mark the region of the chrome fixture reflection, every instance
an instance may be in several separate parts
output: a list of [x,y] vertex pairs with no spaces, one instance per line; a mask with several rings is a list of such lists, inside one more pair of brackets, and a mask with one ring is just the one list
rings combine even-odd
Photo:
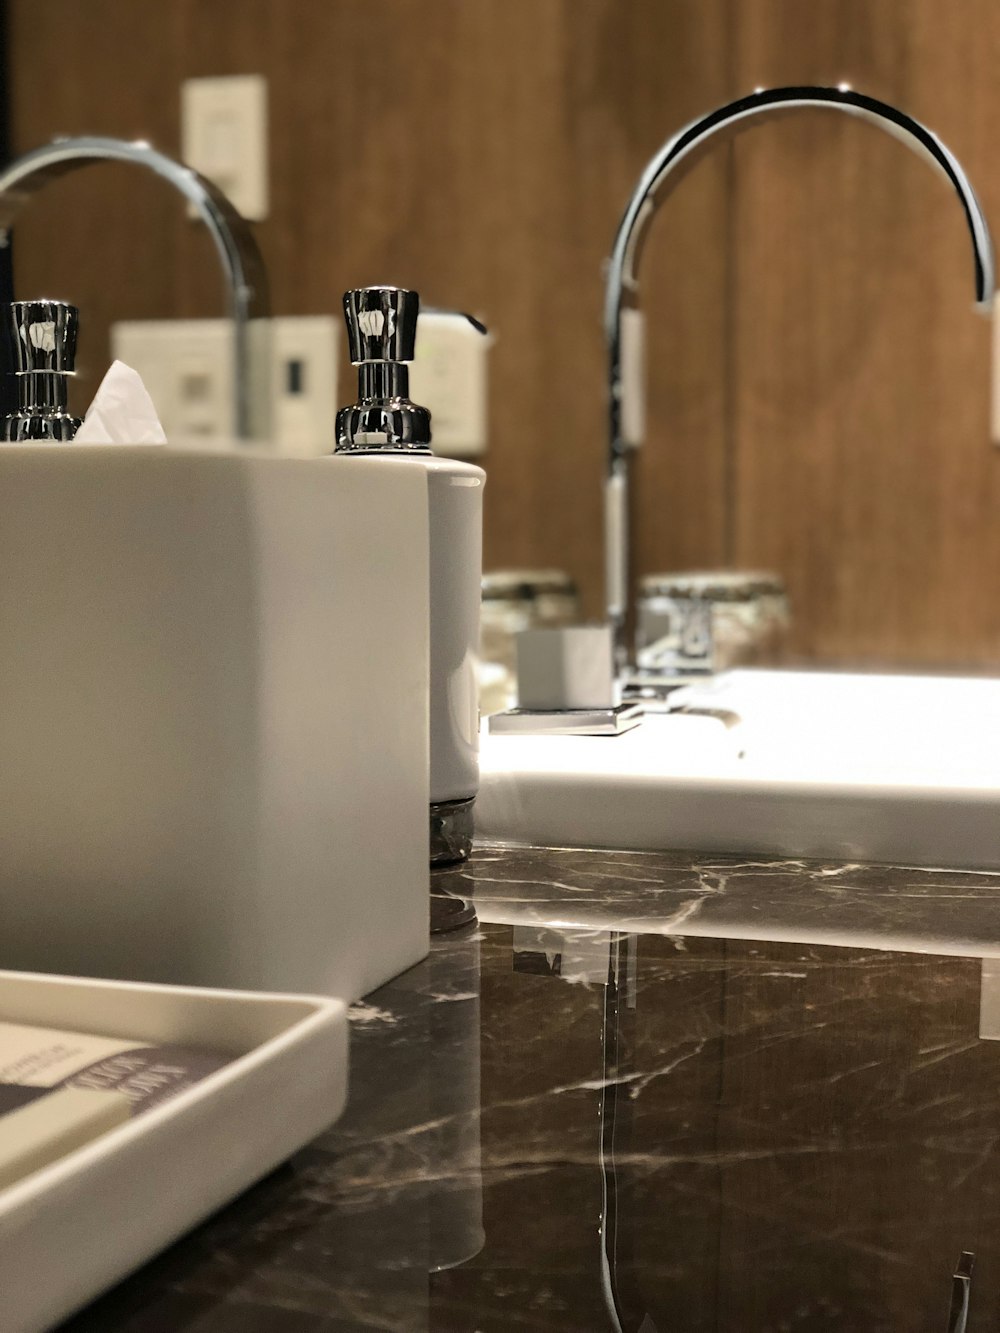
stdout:
[[598,1155],[601,1183],[601,1199],[598,1225],[600,1286],[611,1333],[657,1333],[657,1326],[642,1294],[629,1288],[622,1261],[628,1248],[622,1234],[620,1202],[623,1191],[620,1178],[621,1156],[628,1157],[635,1102],[628,1092],[635,1078],[634,1046],[638,995],[638,934],[584,927],[570,930],[534,923],[513,928],[513,972],[560,977],[570,984],[599,988],[602,996],[601,1021],[601,1074],[599,1082]]
[[410,401],[408,363],[413,361],[420,304],[418,292],[396,287],[382,286],[350,290],[343,295],[350,361],[358,368],[358,402],[338,410],[335,453],[431,453],[431,420],[429,410]]
[[690,679],[745,665],[779,665],[790,619],[787,591],[780,577],[770,572],[745,570],[694,570],[683,572],[645,575],[639,580],[634,642],[636,671],[632,684],[637,691],[643,689],[643,674],[649,670],[654,688],[668,678]]
[[963,1251],[952,1276],[952,1289],[947,1328],[948,1333],[966,1333],[970,1304],[972,1274],[975,1262],[975,1255],[969,1251]]
[[0,173],[0,247],[8,247],[13,220],[26,200],[48,182],[88,165],[104,161],[119,161],[143,167],[165,180],[192,205],[210,232],[223,270],[234,333],[233,417],[236,436],[246,440],[263,431],[263,423],[252,420],[249,320],[268,315],[267,287],[262,259],[248,225],[222,192],[211,182],[192,169],[150,146],[147,142],[95,136],[59,138],[8,163]]
[[613,1333],[656,1333],[657,1327],[643,1301],[626,1291],[620,1275],[620,1186],[617,1156],[619,1136],[622,1132],[622,1121],[632,1113],[627,1093],[621,1101],[627,1045],[623,1032],[623,1008],[635,1015],[638,947],[638,935],[612,931],[610,938],[608,974],[604,989],[601,1033],[602,1069],[599,1114],[599,1161],[601,1177],[600,1250],[599,1262],[602,1294]]
[[67,442],[73,439],[83,422],[68,411],[68,379],[74,372],[79,312],[74,306],[58,301],[12,302],[7,308],[7,329],[18,393],[18,408],[3,420],[0,438],[12,442],[32,440],[39,441]]
[[638,305],[638,267],[642,243],[652,216],[708,148],[759,122],[790,112],[811,109],[834,109],[858,117],[894,136],[938,170],[956,191],[969,228],[973,250],[976,303],[982,311],[990,312],[995,285],[994,258],[988,224],[964,169],[947,147],[927,128],[899,109],[843,86],[832,88],[802,86],[760,90],[719,108],[687,125],[670,139],[647,165],[628,203],[616,236],[606,278],[604,320],[608,359],[608,472],[606,486],[606,607],[615,632],[616,658],[620,672],[634,664],[634,653],[626,638],[630,607],[631,549],[629,526],[630,455],[640,442],[638,431],[625,430],[623,418],[623,312]]

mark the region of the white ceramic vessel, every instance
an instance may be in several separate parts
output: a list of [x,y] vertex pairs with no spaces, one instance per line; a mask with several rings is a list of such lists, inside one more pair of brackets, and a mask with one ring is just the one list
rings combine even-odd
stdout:
[[247,450],[213,454],[149,447],[40,444],[0,450],[0,966],[187,984],[316,992],[354,998],[419,960],[428,948],[427,802],[428,612],[427,490],[424,472],[392,459],[283,458]]
[[[389,285],[354,289],[343,295],[350,356],[358,371],[358,401],[340,410],[337,419],[337,453],[349,459],[405,460],[426,487],[429,511],[430,579],[430,783],[429,839],[431,864],[447,863],[467,857],[472,843],[472,808],[478,787],[478,694],[477,671],[482,560],[482,497],[485,473],[473,465],[435,457],[431,451],[431,417],[428,409],[410,400],[408,364],[413,360],[420,303],[418,293]],[[409,670],[406,656],[399,661],[401,673]]]
[[430,802],[436,804],[475,797],[479,786],[479,718],[477,673],[482,555],[482,512],[485,472],[472,464],[436,458],[420,459],[427,476],[430,533],[431,681],[430,720]]

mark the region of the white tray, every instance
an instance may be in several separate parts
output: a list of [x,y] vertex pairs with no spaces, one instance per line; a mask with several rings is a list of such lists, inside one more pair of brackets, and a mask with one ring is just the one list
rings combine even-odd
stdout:
[[0,1020],[160,1042],[186,1043],[234,1052],[232,1061],[178,1096],[0,1192],[0,1325],[5,1333],[37,1333],[70,1314],[276,1166],[333,1122],[344,1106],[347,1082],[347,1009],[340,1000],[101,981],[0,971]]

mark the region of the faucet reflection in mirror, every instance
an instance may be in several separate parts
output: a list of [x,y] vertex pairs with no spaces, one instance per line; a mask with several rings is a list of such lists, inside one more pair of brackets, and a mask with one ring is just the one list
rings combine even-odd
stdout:
[[[755,124],[788,112],[815,109],[837,110],[864,120],[896,138],[939,171],[956,192],[969,229],[973,250],[976,305],[985,313],[991,312],[995,281],[993,246],[984,214],[963,166],[933,132],[899,109],[842,85],[836,88],[797,86],[757,91],[703,115],[672,136],[647,165],[627,205],[615,239],[605,285],[604,323],[608,361],[608,467],[605,493],[606,611],[614,630],[618,671],[626,684],[636,677],[636,651],[631,642],[633,555],[630,527],[631,456],[642,442],[641,402],[637,399],[638,267],[642,244],[654,213],[707,150]],[[676,683],[676,664],[662,663],[658,669],[663,690]],[[643,671],[643,684],[648,688],[657,671]]]
[[224,195],[210,180],[146,143],[99,136],[61,137],[10,162],[0,173],[0,248],[10,246],[12,224],[23,203],[47,183],[82,167],[106,161],[131,163],[149,170],[170,184],[190,203],[209,230],[222,267],[233,325],[233,419],[236,436],[243,440],[267,438],[262,402],[252,392],[252,354],[257,354],[256,340],[250,340],[250,321],[263,320],[269,313],[266,277],[263,262],[249,226]]

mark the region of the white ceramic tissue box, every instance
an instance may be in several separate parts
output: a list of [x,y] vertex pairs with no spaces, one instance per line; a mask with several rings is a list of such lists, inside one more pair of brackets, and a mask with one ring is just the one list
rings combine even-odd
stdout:
[[293,459],[248,452],[198,453],[165,447],[44,445],[0,448],[0,967],[197,985],[316,992],[354,999],[419,960],[428,948],[427,759],[428,641],[427,496],[424,472],[393,460]]

